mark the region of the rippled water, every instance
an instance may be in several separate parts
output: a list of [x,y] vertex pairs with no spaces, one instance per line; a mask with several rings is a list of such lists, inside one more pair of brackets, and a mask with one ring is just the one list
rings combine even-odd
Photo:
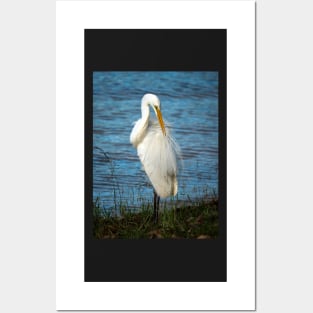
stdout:
[[[141,98],[146,93],[154,93],[161,99],[163,118],[172,125],[172,134],[181,148],[183,159],[183,168],[179,177],[179,189],[175,200],[190,200],[218,191],[218,72],[94,72],[93,77],[93,198],[99,198],[102,205],[107,209],[111,209],[121,203],[125,204],[130,208],[138,208],[142,202],[153,200],[153,191],[137,157],[137,152],[129,142],[129,136],[133,126],[132,124],[141,117]],[[154,118],[154,112],[150,111],[150,116]]]

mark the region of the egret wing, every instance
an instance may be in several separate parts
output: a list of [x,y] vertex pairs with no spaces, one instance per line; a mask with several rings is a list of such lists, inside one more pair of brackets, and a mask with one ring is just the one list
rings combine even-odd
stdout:
[[155,190],[160,197],[168,197],[177,193],[177,178],[176,178],[178,170],[177,166],[179,154],[179,150],[178,146],[170,134],[168,129],[165,137],[160,128],[156,125],[152,124],[149,128],[144,139],[137,147],[138,155],[143,165],[144,169],[152,184]]

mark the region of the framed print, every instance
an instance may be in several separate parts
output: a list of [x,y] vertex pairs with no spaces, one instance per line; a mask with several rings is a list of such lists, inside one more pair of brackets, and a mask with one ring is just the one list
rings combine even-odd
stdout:
[[[253,310],[255,306],[255,145],[254,1],[217,2],[213,1],[103,1],[99,2],[75,1],[57,1],[57,310]],[[160,297],[163,301],[152,301]]]
[[[85,29],[85,272],[85,281],[226,281],[226,66],[226,29],[209,30],[201,29]],[[161,128],[153,129],[153,124],[145,127],[146,137],[153,136],[151,144],[145,137],[138,145],[138,155],[143,154],[140,161],[130,139],[132,118],[138,117],[142,112],[141,99],[144,95],[158,98],[154,101],[161,101],[163,114],[176,119],[158,139],[157,131],[161,132]],[[159,204],[158,221],[153,218],[153,190],[155,186],[162,196]],[[163,194],[164,185],[168,184],[172,174],[167,174],[175,166],[176,191]],[[164,180],[158,175],[166,165]],[[183,241],[174,239],[207,239],[200,242],[193,240]],[[149,261],[141,264],[146,255],[150,255]],[[123,267],[124,259],[128,259],[128,267]],[[161,140],[167,140],[170,135],[170,146]],[[213,51],[208,45],[207,41],[216,47]],[[156,243],[146,239],[163,239]],[[155,48],[142,49],[142,45]],[[173,148],[180,149],[171,155]],[[151,115],[149,124],[154,121]]]

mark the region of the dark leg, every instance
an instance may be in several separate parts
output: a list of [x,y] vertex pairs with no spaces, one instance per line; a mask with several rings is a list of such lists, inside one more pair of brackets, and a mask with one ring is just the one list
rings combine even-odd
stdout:
[[158,218],[159,204],[160,198],[154,190],[154,223],[157,224],[158,222]]

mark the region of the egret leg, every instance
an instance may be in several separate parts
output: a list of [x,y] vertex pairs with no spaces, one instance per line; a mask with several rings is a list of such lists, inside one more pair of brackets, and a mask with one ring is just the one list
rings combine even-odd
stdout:
[[154,190],[154,222],[155,224],[158,223],[158,216],[159,206],[160,198]]

